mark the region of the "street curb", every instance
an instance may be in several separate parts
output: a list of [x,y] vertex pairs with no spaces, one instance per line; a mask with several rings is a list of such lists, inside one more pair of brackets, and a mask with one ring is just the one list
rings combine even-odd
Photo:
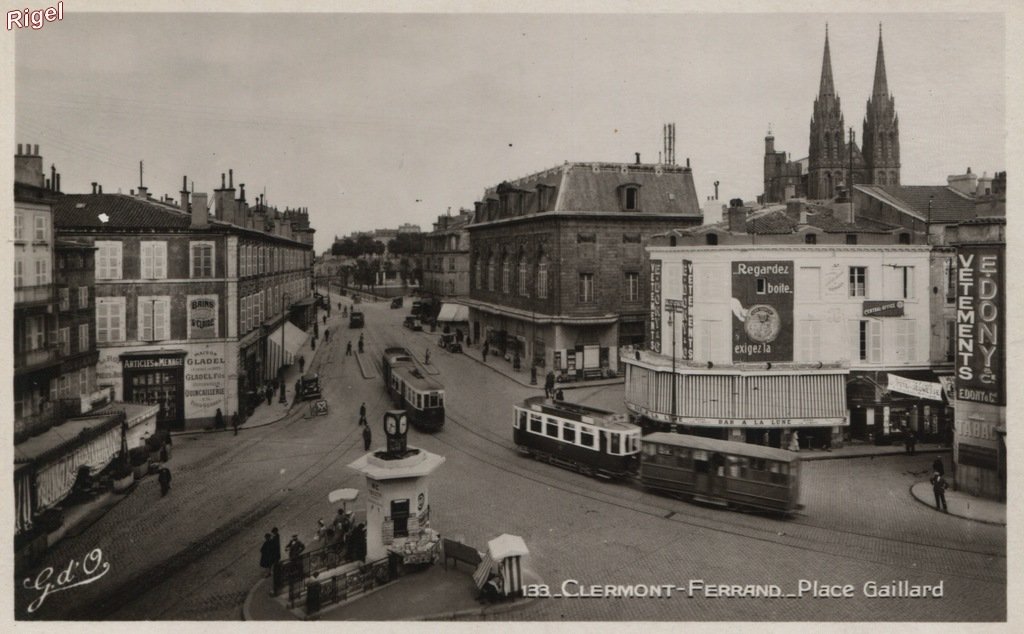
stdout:
[[251,621],[250,606],[255,592],[262,584],[266,578],[264,577],[250,588],[241,607],[241,616],[243,621]]
[[[930,501],[923,499],[914,493],[914,488],[919,485],[925,484],[930,486],[930,483],[922,481],[916,482],[909,487],[909,491],[913,499],[935,512],[939,512],[934,505],[934,500]],[[943,514],[956,517],[966,520],[989,525],[1000,526],[1006,527],[1007,523],[971,517],[955,513],[948,512]]]
[[360,372],[365,381],[367,380],[376,378],[376,373],[369,374],[363,364],[362,357],[364,353],[359,353],[354,351],[353,354],[355,357],[360,370]]
[[[904,455],[904,451],[893,450],[880,453],[866,453],[842,455],[843,454],[828,453],[821,455],[815,454],[814,457],[805,457],[801,454],[801,461],[805,462],[810,461],[843,460],[848,459],[883,457]],[[922,449],[917,451],[916,454],[943,453],[952,450],[945,447],[945,449]]]
[[[598,381],[590,382],[556,383],[556,389],[569,390],[589,388],[620,384],[624,384],[625,379],[622,377],[611,379],[602,379]],[[537,385],[530,384],[529,380],[523,380],[505,373],[465,351],[461,353],[469,358],[479,365],[484,366],[510,380],[524,387],[544,390],[543,385],[538,381]]]

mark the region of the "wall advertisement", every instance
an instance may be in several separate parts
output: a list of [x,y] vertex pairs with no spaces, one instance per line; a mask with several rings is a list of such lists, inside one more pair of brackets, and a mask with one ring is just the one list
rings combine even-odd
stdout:
[[959,400],[1005,406],[1005,298],[1004,246],[1000,245],[976,245],[961,247],[957,256],[956,353],[956,395]]
[[187,299],[188,339],[215,338],[217,335],[218,295],[189,295]]
[[222,408],[222,412],[227,416],[225,405],[225,388],[226,382],[225,359],[221,350],[210,347],[191,351],[185,359],[185,395],[188,418],[214,416],[217,408]]
[[651,329],[650,346],[651,351],[657,353],[661,353],[661,278],[662,262],[659,260],[651,260],[650,266],[651,299],[649,320]]
[[742,261],[732,263],[732,293],[731,304],[733,316],[732,359],[734,363],[775,361],[784,362],[793,360],[794,267],[792,261]]

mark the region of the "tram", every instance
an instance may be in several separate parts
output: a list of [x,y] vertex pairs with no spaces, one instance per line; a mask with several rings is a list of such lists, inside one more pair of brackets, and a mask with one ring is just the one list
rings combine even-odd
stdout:
[[425,375],[409,351],[400,347],[390,347],[385,349],[382,363],[384,383],[388,392],[396,406],[405,410],[411,424],[423,431],[435,432],[443,428],[445,420],[444,399],[444,388],[439,382]]
[[796,452],[740,442],[720,440],[691,435],[660,432],[643,436],[639,475],[640,480],[645,488],[729,507],[773,511],[791,514],[803,507],[799,504],[800,460]]
[[521,405],[514,406],[513,434],[515,443],[521,452],[556,465],[576,470],[586,475],[597,475],[609,478],[622,478],[635,473],[640,450],[641,428],[630,423],[625,415],[583,405],[548,399],[542,395],[526,399]]

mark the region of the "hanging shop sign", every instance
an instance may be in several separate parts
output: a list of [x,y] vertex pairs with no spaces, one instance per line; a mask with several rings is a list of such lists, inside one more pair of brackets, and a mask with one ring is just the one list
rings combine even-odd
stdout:
[[732,289],[733,335],[732,356],[733,362],[793,361],[793,331],[794,269],[792,261],[745,261],[732,263]]
[[913,396],[924,399],[928,399],[942,402],[942,384],[916,380],[889,373],[887,376],[887,385],[889,390]]

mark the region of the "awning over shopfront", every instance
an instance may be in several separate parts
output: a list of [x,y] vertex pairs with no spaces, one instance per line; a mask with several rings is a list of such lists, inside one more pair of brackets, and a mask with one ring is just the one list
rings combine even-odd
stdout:
[[[628,409],[651,420],[692,426],[722,427],[783,428],[810,426],[846,426],[846,371],[830,371],[738,373],[734,370],[719,372],[672,372],[627,361],[626,404]],[[672,388],[677,392],[673,412]]]
[[[283,325],[273,331],[268,337],[268,351],[269,361],[266,366],[267,376],[263,378],[269,379],[274,377],[279,367],[293,363],[307,337],[306,333],[290,322],[286,321]],[[282,352],[282,337],[284,348]]]
[[112,414],[121,410],[125,413],[127,428],[127,445],[130,449],[136,447],[143,446],[146,438],[152,435],[156,430],[156,419],[159,412],[160,406],[135,403],[128,403],[116,402],[96,411],[97,414]]
[[459,304],[445,303],[442,306],[437,318],[437,322],[469,322],[469,310],[467,306]]
[[80,466],[85,465],[89,467],[90,473],[95,474],[107,466],[120,450],[121,428],[121,416],[109,415],[70,420],[41,434],[15,446],[15,462],[33,464],[36,472],[36,503],[35,512],[48,508],[62,500],[72,489]]

